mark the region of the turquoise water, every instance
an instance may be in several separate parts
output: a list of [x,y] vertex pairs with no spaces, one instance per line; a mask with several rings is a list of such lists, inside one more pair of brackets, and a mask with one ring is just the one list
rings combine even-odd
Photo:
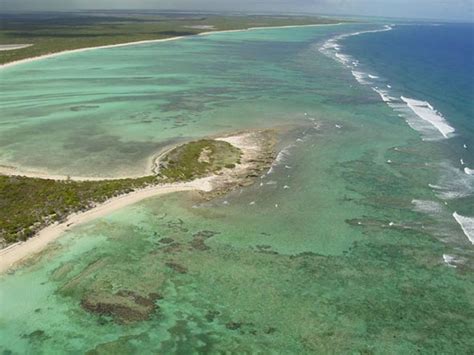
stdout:
[[[426,205],[444,209],[444,202],[428,184],[443,178],[439,165],[445,157],[444,146],[437,141],[423,141],[419,132],[413,129],[367,85],[360,85],[348,69],[319,50],[327,40],[341,34],[381,27],[377,25],[348,25],[307,28],[276,29],[217,34],[176,41],[71,54],[1,70],[2,86],[0,140],[0,164],[82,176],[118,176],[144,173],[150,155],[177,141],[257,127],[278,127],[281,131],[280,158],[272,170],[253,185],[207,203],[194,193],[183,193],[150,199],[71,230],[29,264],[0,279],[0,348],[6,353],[197,353],[201,352],[358,353],[469,353],[474,346],[472,246],[451,214],[450,205],[445,213],[427,214]],[[114,307],[110,315],[94,313],[84,305],[100,303]],[[448,266],[442,255],[455,255],[461,261]]]

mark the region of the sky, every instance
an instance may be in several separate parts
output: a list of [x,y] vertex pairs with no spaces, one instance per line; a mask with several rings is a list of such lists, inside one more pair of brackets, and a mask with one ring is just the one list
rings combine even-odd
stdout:
[[474,22],[474,0],[0,0],[0,10],[41,10],[45,11],[58,10],[99,9],[164,9],[214,11],[271,12],[297,12],[344,15],[394,17],[409,18],[426,18],[452,20],[460,20]]

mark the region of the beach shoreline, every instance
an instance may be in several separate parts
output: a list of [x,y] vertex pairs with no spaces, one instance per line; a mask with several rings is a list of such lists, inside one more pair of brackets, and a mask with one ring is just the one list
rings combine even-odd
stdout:
[[[245,186],[251,184],[252,180],[249,175],[253,176],[262,169],[266,169],[273,160],[270,152],[274,144],[273,133],[269,135],[268,131],[258,131],[256,132],[241,132],[215,139],[228,142],[242,151],[241,163],[230,169],[226,168],[219,172],[205,177],[189,181],[149,186],[111,198],[83,212],[74,213],[69,215],[64,222],[52,224],[41,229],[30,239],[10,245],[0,250],[0,275],[20,264],[32,256],[44,250],[47,246],[73,227],[105,216],[117,210],[149,198],[176,192],[195,191],[207,194],[209,198],[238,186]],[[267,158],[266,164],[258,165],[255,158]],[[55,176],[45,176],[50,179]]]
[[41,230],[33,237],[23,242],[19,242],[8,246],[0,251],[0,275],[27,258],[38,253],[46,248],[48,244],[56,240],[60,235],[76,225],[80,225],[107,215],[117,210],[141,201],[145,199],[175,192],[194,191],[199,191],[208,192],[213,189],[211,181],[215,177],[212,176],[188,182],[158,185],[141,189],[119,196],[110,199],[84,212],[71,214],[64,222],[51,225],[46,227]]
[[27,58],[6,63],[0,65],[0,70],[12,67],[19,65],[64,55],[67,54],[79,53],[99,49],[105,49],[122,47],[135,45],[155,43],[166,42],[187,38],[191,38],[197,36],[205,36],[213,34],[225,33],[240,32],[268,29],[291,28],[308,27],[329,26],[340,25],[344,23],[324,24],[293,25],[281,26],[253,27],[233,30],[211,31],[203,32],[192,35],[171,37],[167,38],[146,40],[137,41],[115,44],[98,46],[81,48],[61,51],[43,55]]

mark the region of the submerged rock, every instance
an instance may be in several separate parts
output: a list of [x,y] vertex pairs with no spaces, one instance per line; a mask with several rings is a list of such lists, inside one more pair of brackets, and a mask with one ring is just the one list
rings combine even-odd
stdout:
[[114,294],[109,294],[89,295],[82,299],[81,304],[82,308],[91,313],[98,315],[112,317],[115,322],[120,323],[129,323],[146,320],[150,318],[151,314],[155,312],[159,307],[155,302],[163,297],[157,293],[149,293],[148,296],[143,296],[136,292],[128,290],[121,290]]
[[188,271],[188,269],[182,265],[179,264],[175,262],[167,262],[165,265],[175,271],[181,274],[186,274]]
[[205,317],[208,322],[212,322],[214,321],[216,317],[220,315],[220,312],[215,310],[209,310],[206,315]]
[[226,323],[226,328],[232,330],[237,330],[241,328],[242,324],[243,323],[238,322],[234,322],[233,321]]
[[205,251],[211,249],[205,243],[206,240],[220,233],[218,232],[206,230],[202,230],[204,231],[200,231],[193,234],[193,239],[190,243],[191,247],[196,250],[198,250]]
[[166,237],[164,238],[162,238],[158,241],[161,243],[166,244],[170,244],[174,242],[174,239]]

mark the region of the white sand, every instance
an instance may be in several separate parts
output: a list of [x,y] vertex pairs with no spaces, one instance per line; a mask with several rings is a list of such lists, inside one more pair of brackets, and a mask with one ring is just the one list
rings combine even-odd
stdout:
[[[65,222],[48,226],[41,230],[33,237],[24,242],[16,243],[0,250],[0,274],[5,272],[17,264],[45,249],[47,245],[58,238],[63,232],[68,231],[71,227],[79,225],[107,215],[126,206],[131,205],[148,198],[170,193],[184,191],[201,191],[210,192],[215,187],[231,183],[235,179],[235,175],[245,171],[249,165],[248,161],[254,158],[258,153],[260,148],[255,139],[254,132],[246,132],[231,136],[215,139],[227,142],[242,150],[242,164],[237,165],[234,169],[224,169],[223,173],[218,175],[214,175],[188,182],[169,184],[165,184],[143,188],[108,200],[87,211],[70,215]],[[41,175],[36,177],[55,179],[57,176],[47,175]]]
[[121,179],[134,178],[138,178],[148,176],[152,174],[151,167],[148,169],[150,173],[142,175],[119,176],[107,177],[90,177],[80,176],[58,175],[48,173],[43,171],[35,170],[26,170],[19,168],[8,166],[0,165],[0,175],[16,176],[20,176],[32,178],[50,179],[54,180],[63,181],[69,180],[76,181],[100,181]]
[[152,197],[175,192],[186,191],[212,191],[212,180],[216,177],[212,176],[206,178],[198,179],[190,182],[155,186],[142,189],[110,199],[103,203],[87,211],[70,215],[65,222],[59,224],[57,223],[43,229],[35,236],[24,242],[20,242],[12,245],[0,251],[0,274],[6,271],[16,264],[37,253],[45,249],[48,244],[55,240],[64,232],[77,225],[82,224],[107,215],[126,206],[133,204],[145,199]]
[[0,51],[7,51],[21,49],[26,48],[34,45],[32,44],[7,44],[5,45],[0,45]]
[[83,52],[98,49],[102,49],[120,47],[134,45],[150,43],[171,41],[180,39],[185,37],[179,35],[178,37],[174,37],[162,39],[152,40],[147,40],[132,42],[125,43],[112,45],[108,45],[93,47],[89,47],[71,50],[62,51],[30,58],[24,59],[3,64],[0,65],[0,69],[15,66],[20,64],[27,63],[43,59],[51,58],[66,54]]
[[[172,41],[180,39],[192,37],[192,35],[188,36],[180,36],[162,39],[151,40],[147,40],[123,43],[120,44],[81,48],[80,49],[68,50],[58,52],[24,59],[3,64],[0,64],[0,69],[11,67],[21,64],[35,61],[43,59],[51,58],[66,54],[83,52],[97,49],[101,49],[121,47],[135,45],[150,43],[154,43]],[[246,29],[233,30],[215,31],[203,32],[196,35],[203,36],[218,33],[223,33],[240,32],[256,30],[285,28],[308,27],[340,25],[340,23],[334,24],[324,24],[302,25],[277,26],[259,27],[253,27]]]

